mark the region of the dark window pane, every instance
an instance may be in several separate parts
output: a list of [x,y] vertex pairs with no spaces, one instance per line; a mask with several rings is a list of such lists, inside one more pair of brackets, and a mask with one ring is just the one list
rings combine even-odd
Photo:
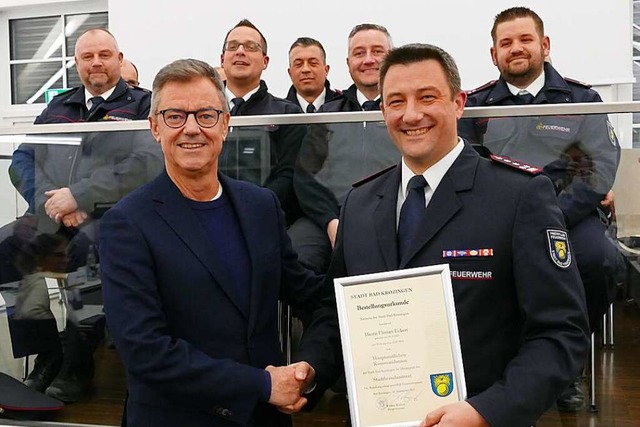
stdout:
[[75,44],[79,36],[83,34],[87,30],[95,28],[99,28],[108,29],[108,13],[104,12],[99,13],[70,15],[66,16],[65,32],[66,40],[66,46],[67,56],[74,56]]
[[[34,60],[31,64],[11,64],[11,90],[12,104],[19,104],[37,102],[44,102],[43,91],[49,88],[62,88],[62,74],[67,72],[67,88],[76,87],[82,85],[73,64],[74,49],[77,39],[82,33],[91,28],[108,28],[108,12],[103,12],[94,13],[10,20],[10,61],[27,60]],[[62,69],[62,56],[65,52],[70,61],[70,69]],[[43,62],[42,59],[60,58],[61,62]],[[66,53],[62,48],[62,42],[66,43]],[[49,83],[50,79],[56,83]]]
[[[44,90],[54,88],[62,88],[62,62],[48,62],[44,63],[16,64],[11,65],[12,85],[12,104],[39,103],[44,103]],[[48,83],[52,78],[52,82]]]
[[28,19],[12,20],[9,21],[10,33],[10,60],[17,60],[60,58],[62,54],[61,19],[60,15],[54,17],[32,18]]

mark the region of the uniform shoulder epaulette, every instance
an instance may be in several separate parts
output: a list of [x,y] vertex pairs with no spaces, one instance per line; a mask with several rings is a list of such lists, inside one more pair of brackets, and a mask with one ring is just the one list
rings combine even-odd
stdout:
[[474,89],[473,89],[466,91],[467,95],[470,95],[489,88],[494,86],[497,84],[498,80],[492,80]]
[[495,162],[522,171],[526,172],[532,175],[536,175],[542,172],[544,169],[534,166],[530,165],[521,161],[512,159],[506,156],[501,156],[492,154],[488,157]]
[[580,81],[567,77],[563,77],[566,82],[570,83],[587,88],[591,88],[593,86],[588,83]]
[[352,184],[352,187],[355,188],[360,186],[377,178],[390,171],[394,169],[397,165],[396,166],[395,164],[376,172],[357,181]]
[[131,88],[133,89],[140,90],[146,93],[152,94],[151,90],[138,86],[134,86],[134,87]]
[[52,101],[57,98],[58,101],[61,101],[69,97],[82,88],[80,87],[75,87],[67,90],[58,94],[51,99]]

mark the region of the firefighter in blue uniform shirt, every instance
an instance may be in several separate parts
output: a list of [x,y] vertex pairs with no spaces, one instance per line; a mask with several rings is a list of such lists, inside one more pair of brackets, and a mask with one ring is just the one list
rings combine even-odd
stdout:
[[[614,296],[616,268],[619,264],[619,252],[606,236],[608,209],[602,203],[613,185],[620,155],[620,148],[611,124],[605,115],[569,116],[537,116],[489,119],[463,119],[458,122],[458,134],[470,143],[481,145],[494,154],[520,160],[542,168],[555,184],[558,195],[558,202],[566,221],[572,246],[585,289],[591,330],[595,329]],[[562,103],[601,102],[600,95],[586,84],[562,77],[549,62],[550,40],[544,33],[543,21],[535,12],[523,7],[514,7],[497,14],[491,33],[493,41],[491,56],[501,75],[499,79],[488,83],[468,93],[466,107]],[[576,381],[573,393],[562,397],[558,402],[560,409],[579,410],[585,404]]]

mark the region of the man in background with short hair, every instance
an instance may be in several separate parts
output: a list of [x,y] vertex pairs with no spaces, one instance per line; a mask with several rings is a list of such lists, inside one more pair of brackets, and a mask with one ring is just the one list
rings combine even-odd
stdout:
[[137,87],[139,86],[139,76],[137,68],[134,63],[129,60],[123,58],[121,69],[121,76],[125,81],[130,88]]
[[326,61],[326,51],[319,41],[309,37],[299,37],[291,46],[289,50],[289,64],[288,73],[292,81],[292,85],[285,99],[297,104],[307,113],[314,113],[325,103],[335,99],[340,93],[331,89],[330,84],[327,78],[330,68]]
[[[357,123],[323,124],[311,125],[301,147],[294,177],[294,185],[304,216],[291,227],[290,233],[294,247],[299,254],[302,263],[317,272],[326,272],[335,240],[341,203],[352,183],[371,173],[398,161],[399,153],[389,141],[389,137],[384,126],[374,123],[361,122]],[[380,96],[378,87],[380,63],[392,46],[392,40],[387,28],[377,24],[365,23],[354,26],[348,37],[348,53],[346,61],[354,83],[337,97],[321,106],[317,112],[347,112],[379,110]]]
[[[95,249],[99,220],[104,209],[138,186],[157,175],[162,168],[162,153],[146,132],[131,131],[127,132],[102,132],[84,133],[78,145],[21,144],[14,153],[9,171],[12,183],[29,204],[28,215],[35,215],[37,233],[55,234],[60,228],[68,228],[72,238],[67,249],[69,257],[68,271],[73,271],[87,264],[88,254]],[[148,118],[151,98],[149,91],[135,87],[129,87],[121,76],[123,57],[115,38],[107,29],[89,29],[78,38],[75,47],[75,63],[82,85],[56,96],[34,121],[39,124],[142,120]],[[31,387],[65,402],[78,401],[87,391],[94,373],[92,353],[99,337],[99,332],[81,333],[78,324],[69,318],[63,335],[62,346],[39,354],[26,382]]]
[[[620,148],[612,125],[605,114],[592,115],[576,115],[462,119],[458,125],[460,136],[471,143],[480,144],[494,154],[509,157],[544,169],[557,187],[559,204],[565,219],[585,290],[591,330],[596,330],[610,303],[614,300],[620,265],[624,266],[616,244],[607,237],[605,232],[609,222],[610,210],[602,201],[613,186],[620,155]],[[466,106],[502,106],[602,102],[600,95],[587,84],[563,77],[546,59],[550,53],[550,39],[545,33],[543,20],[533,10],[523,7],[513,7],[496,14],[491,33],[493,43],[490,50],[492,61],[501,74],[499,78],[469,92]],[[557,402],[559,410],[578,411],[584,408],[585,402],[580,376]]]
[[[278,126],[231,128],[220,158],[220,169],[232,177],[252,182],[268,188],[275,192],[287,217],[287,225],[291,223],[300,216],[300,208],[293,190],[293,168],[305,130],[305,126],[282,125]],[[266,39],[257,27],[247,19],[243,19],[227,33],[223,44],[221,62],[226,78],[225,94],[232,117],[237,116],[302,113],[297,105],[269,93],[267,85],[260,77],[269,64]]]

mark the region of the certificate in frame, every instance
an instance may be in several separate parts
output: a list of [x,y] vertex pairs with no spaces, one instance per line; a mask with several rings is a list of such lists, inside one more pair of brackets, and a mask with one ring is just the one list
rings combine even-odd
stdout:
[[351,419],[354,427],[404,427],[417,426],[430,411],[446,404],[457,402],[466,399],[466,387],[449,266],[444,264],[424,267],[334,279]]

